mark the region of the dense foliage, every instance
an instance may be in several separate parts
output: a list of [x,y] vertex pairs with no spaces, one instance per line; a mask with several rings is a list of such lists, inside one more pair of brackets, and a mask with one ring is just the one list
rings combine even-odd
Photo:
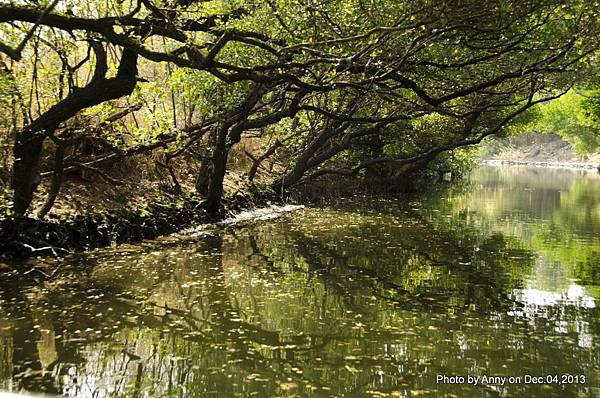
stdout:
[[111,177],[101,170],[101,165],[141,153],[168,169],[177,192],[182,190],[171,165],[183,156],[198,160],[196,190],[205,196],[204,206],[209,212],[220,209],[232,149],[242,141],[259,140],[254,152],[246,151],[253,162],[245,174],[251,183],[265,160],[277,164],[263,180],[278,192],[323,175],[374,176],[396,184],[443,153],[479,143],[485,137],[501,133],[512,120],[539,103],[562,96],[582,76],[597,48],[599,2],[546,0],[504,1],[337,1],[289,0],[243,1],[146,0],[114,2],[72,0],[31,2],[22,0],[0,5],[1,97],[0,146],[5,164],[12,154],[10,186],[14,192],[13,211],[18,217],[27,213],[41,178],[50,178],[48,198],[37,214],[42,217],[50,210],[67,173],[77,169],[98,173],[110,181]]
[[525,130],[558,134],[567,140],[573,143],[573,147],[576,153],[583,155],[595,152],[600,148],[600,98],[598,90],[571,90],[559,99],[537,107],[533,110],[532,121],[524,126]]

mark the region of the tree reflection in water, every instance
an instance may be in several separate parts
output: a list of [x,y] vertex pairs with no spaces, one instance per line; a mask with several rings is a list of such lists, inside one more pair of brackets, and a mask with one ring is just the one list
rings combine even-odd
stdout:
[[[93,252],[68,260],[60,276],[45,283],[2,287],[0,373],[2,388],[98,397],[115,396],[412,396],[494,396],[505,394],[520,396],[568,396],[597,394],[599,360],[595,347],[599,332],[597,307],[584,288],[571,282],[571,296],[530,287],[531,278],[548,269],[534,246],[490,220],[463,203],[460,195],[461,209],[439,202],[431,204],[386,198],[344,201],[322,209],[306,209],[283,219],[222,229],[209,229],[199,238],[178,238],[129,247]],[[559,374],[587,375],[586,385],[452,385],[435,383],[437,374],[513,376]]]

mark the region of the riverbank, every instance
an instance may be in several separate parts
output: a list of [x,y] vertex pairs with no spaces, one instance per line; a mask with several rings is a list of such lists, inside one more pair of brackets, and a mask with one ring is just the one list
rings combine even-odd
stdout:
[[[420,188],[415,179],[399,184],[387,184],[371,179],[367,181],[351,178],[323,179],[299,186],[283,194],[272,191],[265,181],[249,185],[240,173],[229,173],[226,183],[222,209],[216,214],[209,214],[202,205],[203,197],[197,194],[177,194],[166,184],[158,186],[144,173],[138,173],[127,179],[119,174],[118,165],[111,165],[107,171],[119,176],[120,184],[114,184],[92,175],[85,185],[74,179],[65,181],[50,213],[44,218],[35,217],[48,194],[49,186],[41,186],[33,204],[32,216],[19,219],[10,218],[0,219],[0,262],[4,259],[10,262],[31,257],[63,257],[76,252],[126,243],[134,243],[212,224],[236,222],[255,217],[252,212],[258,209],[267,209],[256,217],[271,217],[272,205],[316,203],[331,198],[361,194],[416,191]],[[178,170],[178,184],[183,192],[195,192],[193,175]]]
[[[277,213],[286,212],[303,206],[298,204],[318,202],[327,198],[348,196],[360,192],[366,194],[390,192],[390,187],[384,190],[356,182],[336,180],[314,184],[287,197],[294,204],[283,206],[285,198],[265,190],[236,187],[235,191],[224,202],[223,210],[218,215],[210,215],[201,206],[202,198],[198,196],[181,196],[176,200],[171,197],[152,196],[153,202],[140,207],[124,207],[86,213],[73,214],[75,208],[60,212],[53,217],[44,220],[33,218],[0,220],[0,261],[5,260],[12,262],[30,257],[62,257],[87,250],[127,243],[134,243],[176,233],[190,234],[209,225],[228,225],[249,220],[275,218]],[[595,171],[599,165],[592,163],[581,163],[485,159],[481,163],[493,166],[520,166]],[[87,195],[88,206],[99,208],[102,202]],[[409,191],[417,191],[415,185]],[[394,193],[401,191],[393,188]],[[123,188],[117,188],[117,194]]]
[[572,144],[556,134],[541,134],[532,132],[527,134],[502,138],[495,138],[486,144],[482,158],[484,164],[493,165],[507,165],[575,169],[597,169],[600,165],[600,153],[598,152],[581,155],[575,153]]
[[[152,196],[153,201],[137,207],[115,207],[108,210],[103,202],[86,194],[85,201],[88,208],[102,208],[91,213],[81,212],[81,208],[63,206],[60,212],[47,219],[29,218],[18,219],[8,218],[0,221],[0,264],[3,259],[12,262],[33,257],[63,257],[77,252],[127,243],[134,243],[176,233],[192,235],[209,225],[226,226],[242,223],[275,218],[281,214],[303,208],[303,204],[320,202],[331,198],[351,196],[360,192],[364,194],[398,192],[405,192],[397,187],[362,184],[357,180],[340,179],[333,181],[318,183],[292,191],[285,195],[279,195],[270,190],[247,186],[229,190],[230,194],[224,199],[221,211],[216,214],[208,213],[202,206],[202,196],[181,196],[177,198],[157,195]],[[412,185],[410,191],[416,191]]]
[[480,162],[485,165],[496,166],[519,166],[532,167],[555,168],[563,169],[584,170],[598,170],[600,173],[600,163],[578,162],[564,162],[542,161],[519,160],[507,159],[484,159]]
[[62,218],[55,218],[51,221],[30,218],[20,219],[9,218],[0,221],[0,260],[5,259],[14,260],[37,256],[50,256],[59,257],[75,252],[125,243],[133,243],[181,231],[195,225],[222,221],[249,210],[268,205],[278,199],[263,193],[244,191],[227,199],[224,203],[222,212],[215,214],[209,214],[201,206],[201,198],[192,196],[171,203],[161,202],[147,205],[142,209],[121,208],[108,212],[99,212]]

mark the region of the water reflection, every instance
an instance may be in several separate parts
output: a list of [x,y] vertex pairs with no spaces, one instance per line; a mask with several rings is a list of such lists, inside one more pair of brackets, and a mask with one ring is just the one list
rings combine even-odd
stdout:
[[[376,396],[597,396],[600,392],[597,342],[600,331],[597,297],[599,229],[597,182],[578,176],[528,174],[522,169],[484,169],[472,178],[472,187],[416,200],[388,198],[354,198],[317,209],[306,209],[280,219],[234,227],[208,229],[198,236],[94,252],[63,262],[60,276],[44,283],[1,287],[0,388],[99,397],[118,396]],[[468,376],[585,375],[585,384],[437,384],[436,379],[439,374]],[[575,185],[586,187],[574,194]]]

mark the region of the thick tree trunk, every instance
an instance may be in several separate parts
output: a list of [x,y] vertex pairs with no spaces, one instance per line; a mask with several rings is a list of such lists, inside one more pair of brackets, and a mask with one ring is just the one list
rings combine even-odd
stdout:
[[97,58],[95,74],[90,83],[83,88],[76,89],[65,98],[49,109],[21,132],[17,136],[13,150],[14,158],[12,185],[14,192],[14,212],[17,217],[24,216],[30,205],[36,188],[39,183],[39,173],[38,169],[44,142],[59,126],[82,110],[95,105],[130,94],[136,86],[137,62],[137,54],[126,49],[123,52],[117,74],[114,78],[105,79],[106,65],[106,55],[102,47],[97,42],[94,47]]
[[54,158],[53,175],[50,189],[47,196],[45,203],[39,211],[37,215],[38,219],[43,219],[47,213],[51,210],[62,186],[64,164],[65,144],[59,142],[57,145]]
[[271,188],[277,192],[283,193],[286,189],[298,183],[309,168],[307,161],[301,159],[296,162],[292,170],[287,173],[282,178],[277,180],[272,184]]
[[[210,213],[217,214],[221,208],[224,189],[223,185],[226,172],[229,152],[232,147],[241,140],[241,135],[248,126],[248,117],[252,109],[260,99],[263,93],[263,86],[257,85],[250,90],[246,99],[239,108],[233,111],[217,130],[215,143],[212,158],[212,168],[209,179],[207,196],[203,204],[204,208]],[[255,128],[261,127],[260,123],[251,126]],[[278,114],[275,118],[279,120],[283,117]]]
[[[206,197],[208,195],[210,182],[210,177],[212,173],[213,166],[212,165],[212,159],[209,160],[208,157],[202,157],[201,163],[199,171],[195,183],[196,192]],[[208,136],[208,147],[215,147],[216,137],[216,133],[215,129],[211,129]]]
[[228,126],[223,126],[218,130],[212,157],[212,168],[208,181],[208,190],[206,198],[203,204],[204,208],[210,213],[216,213],[220,210],[222,197],[223,197],[223,186],[228,157],[229,147],[227,144],[227,138],[229,130]]
[[210,213],[217,213],[221,208],[224,190],[223,186],[227,168],[228,156],[232,147],[241,140],[241,135],[244,130],[245,123],[245,119],[232,126],[226,123],[218,130],[212,158],[212,168],[209,179],[209,187],[206,199],[204,202],[204,208]]
[[212,165],[210,162],[203,160],[201,164],[195,184],[196,192],[204,196],[208,194],[209,190],[210,180],[210,176],[212,173]]
[[39,163],[46,134],[42,132],[34,133],[29,132],[18,134],[13,150],[14,158],[12,182],[12,188],[14,192],[13,209],[16,216],[23,216],[29,207],[35,190],[40,181],[40,176],[38,170]]

